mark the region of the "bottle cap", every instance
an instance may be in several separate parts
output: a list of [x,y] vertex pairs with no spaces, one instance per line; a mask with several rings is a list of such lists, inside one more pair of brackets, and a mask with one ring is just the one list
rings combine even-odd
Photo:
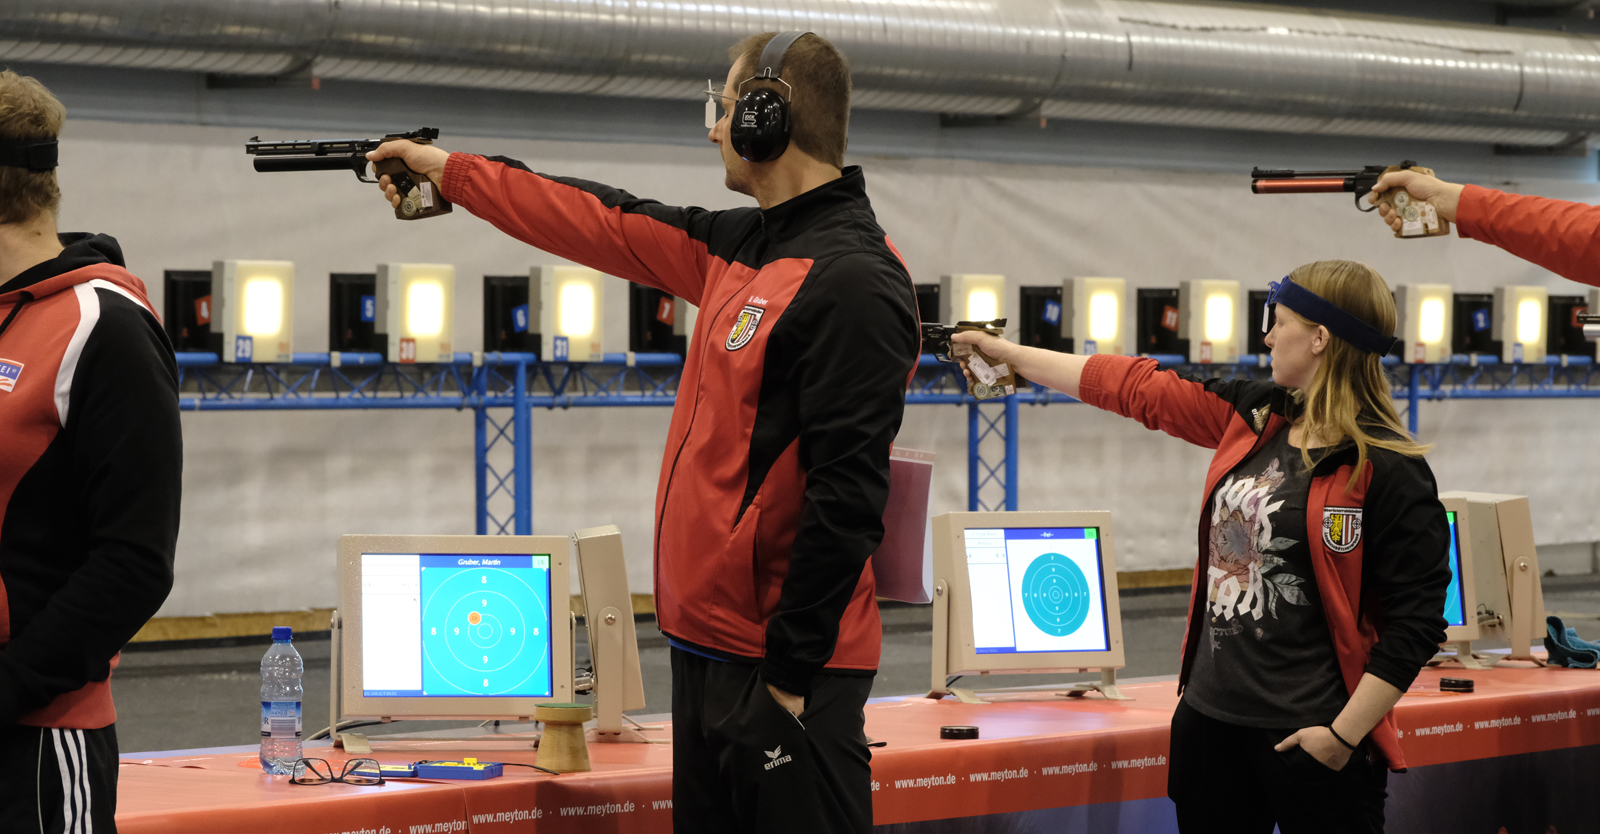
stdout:
[[275,626],[272,630],[272,638],[274,642],[286,642],[292,640],[292,627],[284,626]]

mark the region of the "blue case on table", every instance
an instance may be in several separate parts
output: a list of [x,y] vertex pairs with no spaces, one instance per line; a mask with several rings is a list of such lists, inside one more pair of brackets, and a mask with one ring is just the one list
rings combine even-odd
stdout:
[[498,762],[479,762],[472,757],[460,762],[421,762],[416,765],[415,774],[416,778],[459,780],[481,780],[497,778],[503,775],[503,765]]

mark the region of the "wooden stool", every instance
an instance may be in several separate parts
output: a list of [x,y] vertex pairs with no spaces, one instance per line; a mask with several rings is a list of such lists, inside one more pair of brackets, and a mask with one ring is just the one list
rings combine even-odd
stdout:
[[591,770],[583,726],[591,717],[591,706],[583,704],[568,703],[536,706],[535,718],[545,725],[540,741],[536,761],[539,766],[563,773],[574,772],[586,772]]

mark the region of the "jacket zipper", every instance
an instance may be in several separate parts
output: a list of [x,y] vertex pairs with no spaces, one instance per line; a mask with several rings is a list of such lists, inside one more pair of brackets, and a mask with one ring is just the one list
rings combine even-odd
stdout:
[[9,328],[18,315],[22,307],[27,303],[35,299],[33,294],[27,291],[20,291],[18,300],[4,320],[0,324],[0,335],[3,335],[5,331]]

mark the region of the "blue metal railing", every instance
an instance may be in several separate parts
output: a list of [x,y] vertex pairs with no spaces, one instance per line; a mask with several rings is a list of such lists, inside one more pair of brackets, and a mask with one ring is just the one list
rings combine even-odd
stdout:
[[[380,353],[296,353],[289,364],[225,364],[213,353],[179,353],[180,407],[186,410],[285,410],[445,408],[474,410],[476,527],[477,533],[532,533],[532,438],[534,410],[585,407],[660,407],[674,404],[683,359],[674,353],[609,354],[593,363],[546,363],[531,353],[457,353],[451,363],[388,364]],[[1008,397],[977,403],[966,393],[966,384],[956,369],[924,354],[906,396],[907,405],[965,405],[968,410],[968,510],[1018,509],[1020,406],[1076,403],[1076,399],[1035,385]],[[1426,399],[1600,398],[1600,367],[1589,357],[1550,357],[1543,364],[1501,363],[1496,356],[1454,356],[1449,363],[1402,365],[1386,356],[1395,398],[1401,402],[1411,432],[1418,431],[1420,403]],[[1270,379],[1270,362],[1263,356],[1245,355],[1235,364],[1189,366],[1183,356],[1150,356],[1164,365],[1199,376]],[[497,517],[494,507],[509,501],[510,513]],[[500,409],[511,409],[504,422],[493,416]]]

